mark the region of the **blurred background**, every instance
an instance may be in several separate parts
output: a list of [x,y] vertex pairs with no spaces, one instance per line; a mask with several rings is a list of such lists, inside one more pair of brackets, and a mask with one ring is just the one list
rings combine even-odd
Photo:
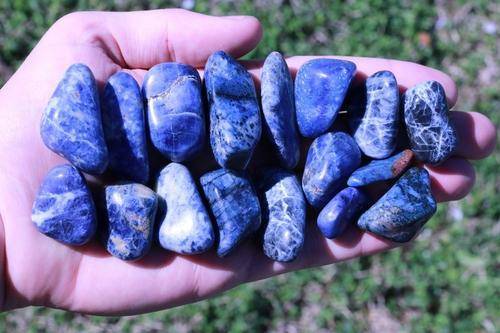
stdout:
[[[357,332],[361,331],[382,332],[498,332],[500,328],[500,181],[499,172],[500,152],[498,148],[490,158],[474,164],[478,173],[476,186],[472,193],[462,201],[440,205],[438,212],[415,243],[391,252],[321,268],[302,271],[239,287],[216,298],[166,311],[131,317],[95,317],[42,308],[28,308],[0,314],[0,332],[264,332]],[[498,2],[485,0],[459,1],[352,0],[348,1],[292,0],[187,0],[181,1],[137,0],[0,0],[0,86],[9,78],[50,25],[62,15],[75,10],[128,10],[179,7],[212,14],[249,14],[257,16],[264,25],[264,37],[259,46],[248,58],[260,58],[277,49],[285,54],[336,54],[395,58],[417,62],[443,70],[456,80],[460,92],[456,110],[475,110],[488,115],[496,125],[500,125],[500,6]]]

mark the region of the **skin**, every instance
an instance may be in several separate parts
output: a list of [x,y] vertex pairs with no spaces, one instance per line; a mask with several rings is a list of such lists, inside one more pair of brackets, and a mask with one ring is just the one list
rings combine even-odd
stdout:
[[[51,27],[19,69],[0,91],[0,150],[3,154],[0,165],[0,306],[5,310],[32,305],[41,305],[101,315],[128,315],[163,309],[207,298],[240,284],[299,269],[329,264],[391,249],[397,245],[351,227],[342,237],[334,241],[323,238],[314,227],[308,228],[305,247],[297,260],[288,264],[275,263],[265,257],[260,247],[250,241],[241,245],[232,256],[222,259],[216,258],[214,251],[198,256],[181,256],[156,248],[144,259],[133,263],[121,261],[109,255],[101,245],[95,242],[76,248],[65,246],[37,232],[31,221],[31,208],[37,190],[48,170],[65,161],[44,146],[38,133],[41,113],[66,68],[76,62],[85,63],[91,68],[101,88],[107,78],[118,70],[127,69],[140,83],[147,69],[160,62],[177,61],[201,68],[212,51],[223,49],[238,58],[255,47],[262,36],[261,26],[254,17],[212,17],[179,10],[160,10],[145,12],[115,13],[74,13],[62,18]],[[461,144],[454,157],[438,167],[426,166],[432,177],[433,192],[439,202],[461,199],[470,191],[474,182],[474,171],[468,160],[485,158],[494,150],[496,131],[494,125],[483,115],[473,112],[452,112],[452,119],[456,126]],[[438,80],[444,87],[452,107],[457,100],[457,91],[454,82],[442,72],[413,63],[384,59],[349,57],[338,57],[356,62],[360,78],[384,69],[394,72],[402,90],[425,80]],[[313,56],[288,57],[289,67],[294,74],[302,64]],[[259,83],[261,61],[253,61],[245,63]]]

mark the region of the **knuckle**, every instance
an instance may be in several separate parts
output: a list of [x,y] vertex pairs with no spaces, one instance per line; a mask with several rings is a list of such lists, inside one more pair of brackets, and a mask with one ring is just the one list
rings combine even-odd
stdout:
[[50,38],[56,38],[58,42],[76,42],[79,44],[94,44],[100,42],[101,29],[99,20],[95,19],[95,13],[89,12],[73,12],[63,16],[54,23],[47,33]]

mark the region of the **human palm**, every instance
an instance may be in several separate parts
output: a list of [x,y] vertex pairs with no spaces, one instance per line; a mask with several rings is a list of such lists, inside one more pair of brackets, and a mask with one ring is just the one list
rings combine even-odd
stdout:
[[[295,262],[285,264],[273,262],[265,256],[256,242],[248,241],[240,245],[231,256],[221,259],[212,252],[195,256],[183,256],[155,248],[143,259],[136,262],[124,262],[108,254],[103,246],[94,241],[82,247],[69,247],[40,234],[31,222],[31,208],[37,190],[48,170],[65,161],[45,147],[39,135],[39,123],[42,111],[65,70],[73,63],[85,63],[91,68],[100,86],[115,72],[123,69],[130,73],[141,83],[147,69],[158,63],[169,61],[178,61],[201,68],[210,54],[222,48],[237,58],[253,49],[260,40],[261,30],[258,21],[251,17],[211,17],[179,10],[124,13],[77,13],[64,17],[48,31],[20,68],[0,91],[0,152],[0,223],[0,246],[3,262],[3,308],[8,309],[30,305],[42,305],[98,314],[131,314],[156,310],[191,302],[205,298],[243,283],[298,269],[327,264],[390,249],[394,244],[352,227],[336,240],[322,238],[310,220],[303,250]],[[438,201],[456,200],[467,194],[474,183],[474,171],[467,159],[482,159],[492,151],[495,141],[495,128],[487,118],[478,113],[452,112],[452,120],[457,128],[460,144],[455,155],[439,167],[426,166],[431,175],[433,192]],[[451,106],[456,102],[457,92],[453,81],[441,72],[412,63],[382,59],[346,57],[357,64],[359,78],[383,69],[392,70],[403,89],[426,80],[437,80],[444,86]],[[292,72],[311,57],[288,57],[287,62]],[[246,62],[247,66],[258,81],[260,62]],[[194,168],[200,170],[207,168],[206,159],[195,162]]]

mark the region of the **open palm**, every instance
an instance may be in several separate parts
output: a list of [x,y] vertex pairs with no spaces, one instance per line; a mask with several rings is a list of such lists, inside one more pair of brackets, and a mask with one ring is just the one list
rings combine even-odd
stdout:
[[[35,194],[47,171],[64,160],[44,147],[39,134],[41,112],[67,67],[76,62],[88,64],[101,87],[112,74],[121,69],[127,70],[141,83],[147,69],[160,62],[175,61],[189,64],[201,69],[210,54],[223,49],[237,58],[255,47],[262,34],[259,22],[253,17],[212,17],[179,10],[123,13],[75,13],[62,18],[49,30],[21,67],[0,91],[0,219],[0,259],[4,263],[0,280],[5,282],[0,294],[4,309],[33,305],[42,305],[98,314],[131,314],[156,310],[202,299],[240,284],[293,270],[336,262],[389,249],[393,244],[351,226],[340,239],[333,241],[321,237],[313,223],[309,223],[304,248],[296,261],[286,264],[276,263],[266,258],[255,242],[246,241],[229,257],[220,260],[213,251],[198,256],[182,256],[156,248],[139,262],[124,262],[109,255],[97,241],[81,247],[70,247],[59,243],[37,232],[31,221],[31,209]],[[438,201],[456,200],[467,194],[474,183],[474,171],[467,159],[482,159],[492,151],[495,141],[495,128],[487,118],[478,113],[452,112],[452,119],[458,131],[460,144],[455,156],[439,167],[427,167],[431,175],[433,191]],[[426,80],[437,80],[444,86],[451,106],[456,101],[457,93],[453,80],[441,72],[412,63],[382,59],[345,57],[357,64],[359,78],[384,69],[392,71],[403,89]],[[312,57],[302,56],[287,58],[290,69],[295,73],[299,66]],[[260,62],[246,62],[256,80],[259,76]]]

